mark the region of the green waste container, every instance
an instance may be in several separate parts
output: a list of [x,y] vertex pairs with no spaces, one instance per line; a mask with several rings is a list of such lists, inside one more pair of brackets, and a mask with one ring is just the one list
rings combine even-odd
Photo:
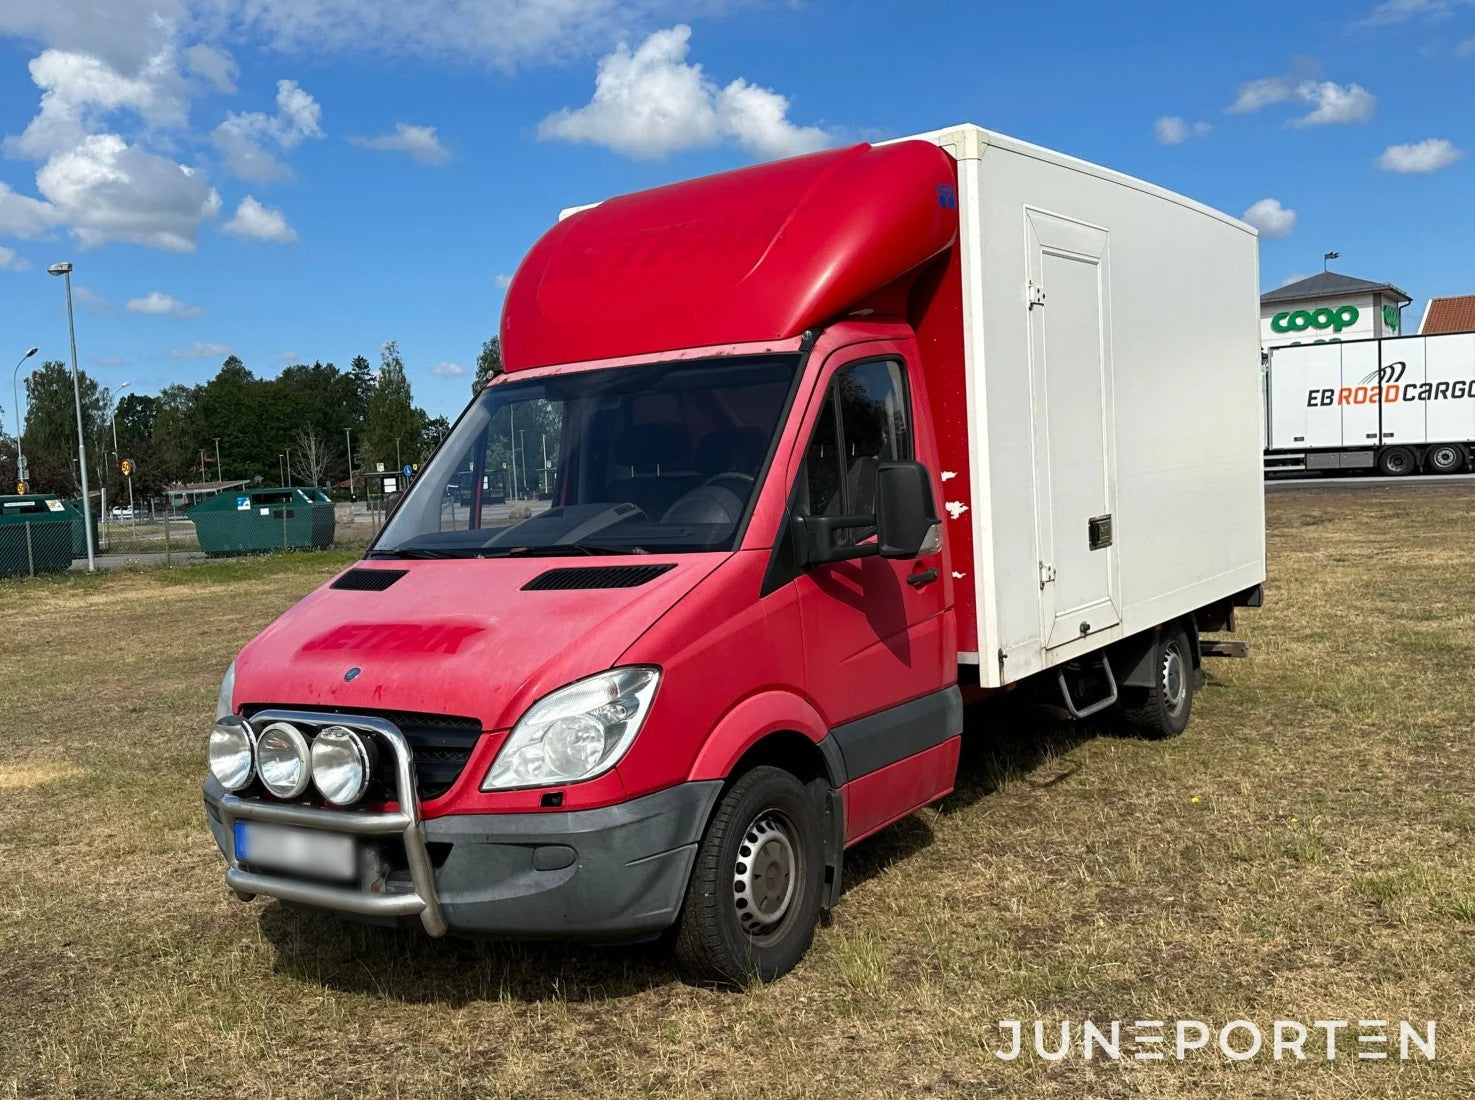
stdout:
[[335,512],[333,503],[321,490],[304,487],[277,487],[225,492],[209,498],[189,509],[187,514],[194,524],[200,549],[210,556],[230,556],[298,549],[324,549],[332,546],[335,530]]
[[74,556],[72,529],[73,512],[53,494],[0,495],[0,575],[27,575],[36,573],[64,571],[69,568]]

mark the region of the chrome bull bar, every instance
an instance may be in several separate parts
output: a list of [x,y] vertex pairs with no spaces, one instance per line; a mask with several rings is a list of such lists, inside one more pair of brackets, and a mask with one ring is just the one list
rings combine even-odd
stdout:
[[[446,934],[447,926],[436,895],[433,870],[424,838],[412,752],[404,735],[394,724],[379,718],[327,712],[264,710],[248,719],[254,727],[276,721],[309,726],[341,725],[373,734],[393,751],[398,810],[387,812],[336,810],[286,803],[267,802],[226,794],[220,804],[227,836],[232,840],[225,883],[240,894],[270,896],[285,901],[325,907],[360,915],[382,917],[419,916],[426,933],[437,938]],[[239,820],[273,823],[365,836],[398,834],[403,840],[413,891],[389,894],[312,883],[244,870],[235,855],[235,822]]]

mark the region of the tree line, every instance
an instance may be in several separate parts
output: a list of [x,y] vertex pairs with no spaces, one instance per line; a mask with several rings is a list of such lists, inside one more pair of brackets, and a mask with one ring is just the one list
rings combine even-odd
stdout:
[[[450,429],[445,417],[431,417],[417,405],[396,343],[384,344],[377,372],[361,354],[344,371],[331,362],[289,365],[273,378],[258,377],[236,356],[227,357],[214,377],[199,385],[167,385],[156,394],[113,393],[84,371],[79,377],[91,488],[106,485],[111,502],[127,500],[127,485],[119,469],[121,459],[132,459],[135,500],[161,495],[170,485],[204,481],[246,481],[274,486],[285,482],[337,486],[348,480],[350,442],[355,487],[362,492],[361,471],[424,462]],[[25,380],[25,412],[21,443],[29,469],[29,490],[75,497],[81,492],[76,457],[76,408],[70,368],[55,360],[42,363]],[[473,394],[501,369],[499,345],[495,337],[486,342],[479,357]],[[17,475],[15,441],[0,428],[0,480],[10,492]],[[13,411],[5,411],[5,421],[13,422]]]

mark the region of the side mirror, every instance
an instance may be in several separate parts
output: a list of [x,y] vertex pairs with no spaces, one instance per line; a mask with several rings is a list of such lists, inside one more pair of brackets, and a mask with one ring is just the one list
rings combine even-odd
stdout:
[[879,551],[876,542],[836,544],[836,535],[842,531],[876,526],[876,517],[867,515],[849,515],[845,516],[794,516],[791,520],[797,545],[801,548],[804,565],[824,564],[877,555]]
[[912,461],[881,462],[876,469],[876,522],[879,553],[882,558],[908,559],[934,553],[941,548],[941,521],[936,512],[929,475],[922,463]]

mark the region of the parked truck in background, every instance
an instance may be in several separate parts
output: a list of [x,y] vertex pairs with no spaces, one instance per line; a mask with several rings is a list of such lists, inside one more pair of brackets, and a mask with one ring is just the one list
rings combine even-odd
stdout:
[[[203,800],[233,890],[442,933],[628,941],[669,933],[677,957],[696,975],[736,982],[782,975],[805,954],[821,911],[840,901],[846,848],[954,789],[965,698],[1030,685],[1078,717],[1111,709],[1150,737],[1181,733],[1189,718],[1206,633],[1231,629],[1236,607],[1258,605],[1265,568],[1260,458],[1256,235],[1241,222],[1148,184],[971,125],[883,145],[857,145],[627,195],[565,216],[531,250],[509,286],[500,330],[506,371],[474,399],[360,563],[304,599],[239,652],[221,687]],[[486,502],[484,475],[525,445],[549,456],[551,499],[515,521]]]
[[1468,469],[1475,446],[1475,332],[1301,344],[1271,349],[1264,370],[1265,471],[1303,471],[1372,470],[1390,476],[1424,473],[1456,473]]

